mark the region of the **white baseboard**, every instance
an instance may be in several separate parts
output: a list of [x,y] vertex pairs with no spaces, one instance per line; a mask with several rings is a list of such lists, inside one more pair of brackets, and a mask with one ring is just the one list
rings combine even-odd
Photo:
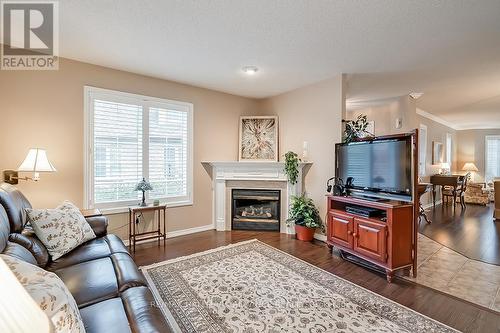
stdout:
[[[167,232],[166,235],[167,239],[195,233],[211,230],[215,229],[212,223],[208,225],[203,226],[185,229],[175,231]],[[142,241],[139,242],[138,240],[137,244],[141,244],[151,242],[155,242],[158,240],[156,239],[151,239]],[[129,244],[129,240],[124,240],[125,245],[128,246]]]

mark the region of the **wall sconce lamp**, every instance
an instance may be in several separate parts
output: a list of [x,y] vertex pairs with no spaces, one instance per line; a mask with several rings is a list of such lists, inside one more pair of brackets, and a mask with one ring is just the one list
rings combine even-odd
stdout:
[[[54,166],[50,163],[47,157],[46,151],[44,149],[36,148],[31,148],[28,153],[26,157],[17,170],[4,170],[4,182],[14,185],[18,184],[18,180],[29,180],[38,181],[40,178],[40,172],[55,172],[56,170]],[[30,177],[19,177],[18,172],[32,172],[34,176]]]

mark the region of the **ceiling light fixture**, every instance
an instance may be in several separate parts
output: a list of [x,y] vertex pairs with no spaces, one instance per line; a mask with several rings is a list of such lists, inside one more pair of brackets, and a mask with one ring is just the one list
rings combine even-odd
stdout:
[[255,66],[246,66],[242,68],[243,72],[248,75],[254,75],[258,72],[258,68]]
[[413,92],[409,94],[409,96],[416,100],[421,97],[422,97],[424,93],[422,92]]

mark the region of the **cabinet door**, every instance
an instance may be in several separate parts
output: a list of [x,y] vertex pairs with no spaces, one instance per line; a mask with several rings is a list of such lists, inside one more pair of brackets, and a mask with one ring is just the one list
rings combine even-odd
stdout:
[[353,246],[353,239],[352,235],[353,231],[353,218],[345,215],[336,213],[331,211],[328,215],[328,233],[327,237],[331,242],[345,247],[352,248]]
[[354,230],[353,234],[354,244],[354,251],[381,262],[387,262],[387,257],[386,245],[387,239],[387,226],[381,223],[378,223],[363,219],[355,218],[354,221]]

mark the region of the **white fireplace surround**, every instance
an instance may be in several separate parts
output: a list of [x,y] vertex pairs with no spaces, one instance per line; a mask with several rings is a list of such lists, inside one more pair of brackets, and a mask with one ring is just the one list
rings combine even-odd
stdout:
[[284,162],[241,162],[231,161],[227,162],[217,161],[202,162],[202,164],[211,166],[212,179],[213,203],[213,220],[214,228],[218,231],[227,231],[231,230],[231,214],[227,214],[229,210],[226,206],[228,202],[227,194],[228,196],[227,185],[228,181],[237,181],[240,189],[257,188],[254,186],[244,187],[245,181],[262,184],[269,182],[269,186],[257,187],[261,189],[278,189],[271,184],[278,182],[282,182],[286,183],[286,190],[282,190],[282,194],[281,198],[284,203],[280,221],[280,233],[295,234],[294,227],[287,227],[286,223],[291,196],[300,195],[303,191],[303,175],[309,169],[304,167],[311,165],[313,162],[303,162],[299,163],[299,174],[297,178],[297,183],[292,185],[287,179],[284,169]]

